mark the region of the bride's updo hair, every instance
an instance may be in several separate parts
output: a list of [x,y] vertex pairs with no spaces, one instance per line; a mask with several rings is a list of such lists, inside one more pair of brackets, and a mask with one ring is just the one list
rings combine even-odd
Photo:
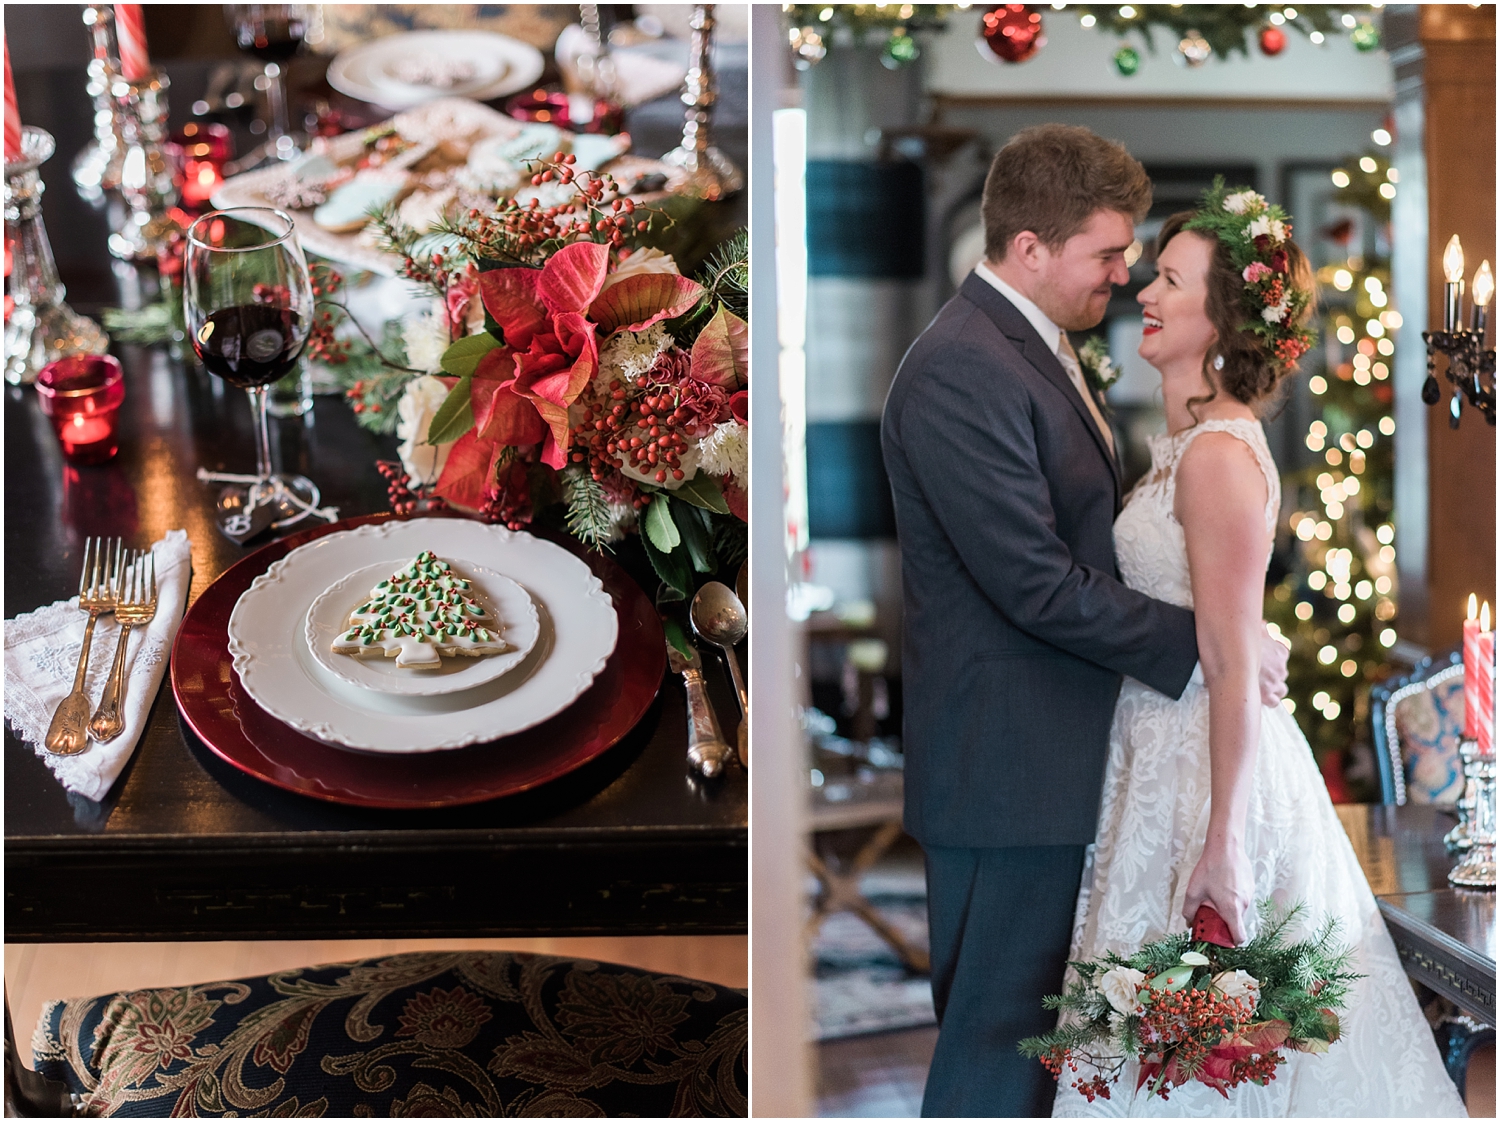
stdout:
[[[1199,212],[1183,210],[1166,219],[1156,241],[1157,256],[1173,238],[1184,232],[1210,242],[1213,247],[1206,284],[1205,312],[1218,337],[1205,355],[1204,374],[1214,393],[1207,398],[1198,398],[1193,401],[1205,403],[1222,391],[1242,403],[1258,409],[1274,399],[1285,378],[1296,370],[1295,363],[1278,363],[1266,340],[1245,328],[1250,316],[1242,302],[1247,283],[1234,265],[1228,247],[1211,233],[1183,228]],[[1287,275],[1293,286],[1315,295],[1314,272],[1304,252],[1289,237],[1281,244],[1287,255]],[[1295,326],[1306,322],[1314,311],[1314,298],[1291,320]],[[1222,357],[1222,369],[1216,363]]]

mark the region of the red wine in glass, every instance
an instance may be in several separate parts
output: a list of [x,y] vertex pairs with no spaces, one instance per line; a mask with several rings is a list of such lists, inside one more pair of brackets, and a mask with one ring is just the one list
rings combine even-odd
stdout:
[[265,14],[246,14],[235,19],[236,45],[242,50],[265,62],[284,63],[296,55],[306,34],[305,21],[298,6],[256,5],[242,5],[239,9],[263,9]]
[[247,207],[212,212],[199,218],[188,230],[183,272],[184,315],[195,354],[208,371],[250,394],[256,442],[256,474],[223,490],[218,505],[218,526],[228,537],[242,544],[268,526],[285,527],[319,511],[320,495],[317,486],[303,476],[275,472],[272,465],[266,406],[266,387],[289,373],[297,363],[311,332],[315,304],[307,264],[290,215],[270,208]]
[[205,368],[237,388],[248,389],[274,383],[291,371],[302,351],[307,333],[301,329],[302,318],[293,310],[264,304],[235,305],[210,313],[193,336],[194,351]]

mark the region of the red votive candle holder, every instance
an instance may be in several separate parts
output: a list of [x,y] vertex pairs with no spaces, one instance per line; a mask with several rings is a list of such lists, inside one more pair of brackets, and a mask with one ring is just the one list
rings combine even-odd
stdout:
[[220,123],[189,122],[171,137],[168,148],[177,165],[183,204],[188,210],[203,210],[223,184],[222,166],[233,157],[233,138],[228,128]]
[[[619,102],[587,94],[571,95],[560,89],[537,88],[512,97],[506,104],[506,113],[514,119],[533,122],[547,123],[576,132],[615,134],[623,127],[624,107]],[[578,112],[581,105],[587,117]]]
[[98,463],[113,457],[118,449],[116,431],[119,408],[125,396],[122,367],[116,359],[107,355],[74,355],[53,362],[44,367],[37,376],[35,387],[43,411],[50,419],[67,459],[77,463]]

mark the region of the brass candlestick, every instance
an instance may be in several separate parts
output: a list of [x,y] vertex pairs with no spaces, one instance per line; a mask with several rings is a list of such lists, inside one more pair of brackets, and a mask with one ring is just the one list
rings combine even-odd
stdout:
[[5,164],[4,220],[6,241],[11,251],[10,294],[15,303],[5,327],[5,379],[12,384],[30,384],[46,364],[71,354],[102,354],[108,349],[108,337],[97,323],[74,312],[64,301],[66,291],[59,278],[41,214],[40,201],[44,188],[38,169],[55,151],[55,140],[47,131],[26,125],[23,129],[21,159]]
[[714,4],[697,4],[693,10],[690,66],[682,99],[687,107],[682,143],[662,157],[663,162],[686,169],[690,173],[685,192],[715,202],[742,189],[743,178],[739,170],[712,142],[710,130],[713,108],[718,98],[712,56],[715,25]]
[[91,36],[93,57],[88,66],[87,91],[94,103],[94,136],[73,160],[71,174],[81,198],[98,206],[104,202],[106,192],[120,189],[121,172],[126,146],[111,89],[114,80],[120,73],[113,12],[108,5],[90,5],[83,8],[83,21]]
[[110,85],[125,145],[119,185],[129,211],[122,229],[110,235],[108,242],[112,255],[127,260],[157,260],[157,251],[177,224],[165,213],[177,204],[179,197],[171,166],[164,149],[168,116],[167,93],[170,83],[164,74],[154,70],[142,78],[131,80],[117,74]]

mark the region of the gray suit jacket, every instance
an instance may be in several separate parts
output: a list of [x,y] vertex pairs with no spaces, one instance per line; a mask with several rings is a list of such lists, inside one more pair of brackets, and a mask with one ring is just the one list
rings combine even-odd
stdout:
[[882,423],[883,454],[892,487],[901,552],[905,606],[903,665],[906,829],[926,846],[990,847],[1084,844],[1093,840],[1113,709],[1123,674],[1176,698],[1185,688],[1197,659],[1193,613],[1130,590],[1118,581],[1111,526],[1120,506],[1119,468],[1065,371],[1018,309],[973,274],[906,353],[887,398]]

